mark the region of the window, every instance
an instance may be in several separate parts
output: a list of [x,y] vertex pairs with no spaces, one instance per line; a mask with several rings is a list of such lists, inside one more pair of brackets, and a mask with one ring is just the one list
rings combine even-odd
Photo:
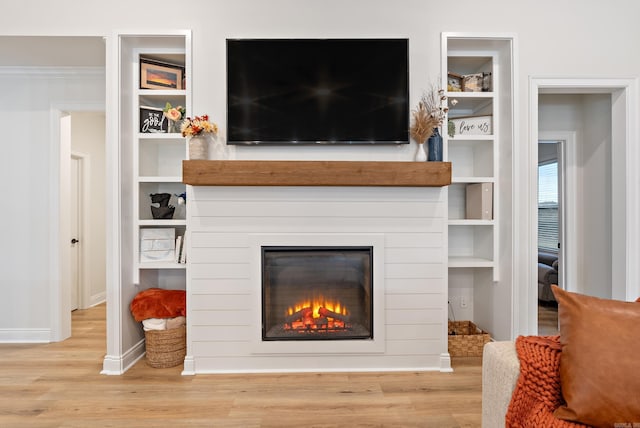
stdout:
[[550,251],[557,252],[559,243],[558,208],[558,164],[555,160],[554,162],[546,163],[538,166],[538,248]]

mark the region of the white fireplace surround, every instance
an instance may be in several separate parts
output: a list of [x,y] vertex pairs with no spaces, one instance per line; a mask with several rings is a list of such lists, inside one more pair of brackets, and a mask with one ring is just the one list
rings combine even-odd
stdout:
[[[402,187],[188,186],[187,224],[189,248],[187,278],[187,354],[183,374],[218,373],[429,370],[451,371],[450,360],[447,350],[447,271],[446,196],[442,188]],[[262,341],[261,292],[261,246],[373,246],[373,340]]]
[[[384,235],[380,234],[267,234],[251,234],[250,238],[250,250],[252,257],[250,265],[252,275],[251,279],[253,295],[252,301],[254,318],[252,344],[252,352],[258,354],[313,354],[378,353],[385,352],[384,291]],[[263,246],[317,246],[334,247],[357,246],[373,246],[373,339],[367,340],[326,340],[304,341],[262,341],[262,319],[261,284],[262,276],[261,255]]]

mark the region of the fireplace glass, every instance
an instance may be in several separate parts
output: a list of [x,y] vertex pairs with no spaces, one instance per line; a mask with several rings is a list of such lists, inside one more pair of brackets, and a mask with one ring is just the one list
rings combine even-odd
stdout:
[[262,337],[264,341],[281,340],[329,340],[354,339],[365,340],[373,338],[373,284],[372,269],[373,247],[262,247]]

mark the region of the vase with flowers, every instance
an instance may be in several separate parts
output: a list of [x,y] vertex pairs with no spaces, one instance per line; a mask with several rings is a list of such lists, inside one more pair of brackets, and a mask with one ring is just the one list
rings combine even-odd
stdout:
[[168,133],[179,133],[181,126],[181,122],[183,118],[186,113],[186,109],[184,107],[180,106],[173,107],[168,101],[163,110],[163,115],[167,118],[168,122]]
[[218,133],[218,128],[216,124],[210,121],[208,115],[203,115],[201,116],[196,116],[193,118],[188,117],[182,122],[181,131],[182,136],[188,138],[189,150],[189,159],[208,159],[208,152],[209,142],[212,136]]
[[[416,154],[416,161],[443,161],[442,144],[442,137],[439,130],[445,120],[448,109],[446,105],[446,96],[442,90],[433,85],[430,90],[424,92],[416,109],[412,111],[412,121],[410,129],[410,135],[418,145],[418,150]],[[424,144],[428,144],[428,156],[425,152]]]

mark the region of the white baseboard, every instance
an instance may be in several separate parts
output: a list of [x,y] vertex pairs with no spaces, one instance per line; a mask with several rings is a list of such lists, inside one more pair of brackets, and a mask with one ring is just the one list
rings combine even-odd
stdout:
[[100,374],[111,375],[121,375],[124,373],[139,361],[145,354],[144,339],[142,339],[121,356],[117,356],[109,355],[105,356],[103,363],[103,369]]
[[51,329],[0,329],[0,343],[47,343],[51,342]]
[[89,307],[93,307],[103,303],[106,301],[106,291],[97,294],[90,297],[89,306]]
[[184,362],[183,371],[180,373],[184,376],[191,375],[195,375],[195,360],[193,356],[186,356]]
[[451,361],[450,354],[448,353],[443,353],[441,354],[440,355],[440,372],[453,372],[453,370],[451,366]]

